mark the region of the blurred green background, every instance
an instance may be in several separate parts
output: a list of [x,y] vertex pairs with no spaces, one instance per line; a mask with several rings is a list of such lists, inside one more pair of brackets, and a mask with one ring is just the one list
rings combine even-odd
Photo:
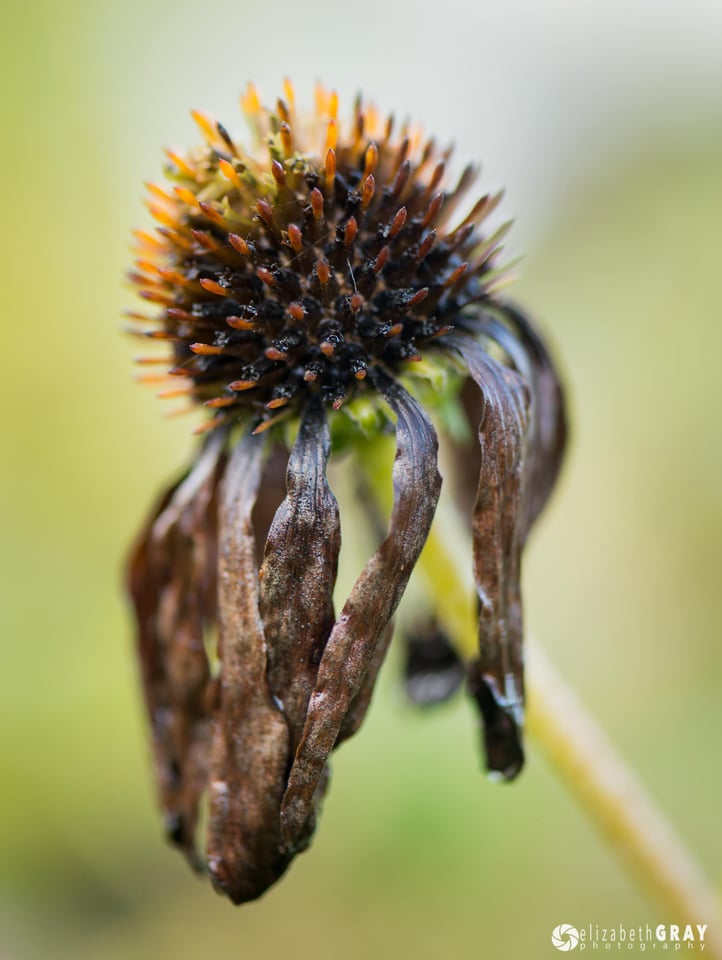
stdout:
[[719,588],[722,533],[720,254],[722,250],[722,15],[719,3],[514,3],[490,5],[457,1],[392,8],[376,0],[348,10],[332,3],[155,3],[10,3],[5,6],[2,69],[3,401],[1,495],[0,850],[0,955],[6,960],[233,957],[551,957],[550,930],[559,923],[637,924],[707,919],[664,916],[633,885],[531,744],[524,777],[509,787],[483,779],[472,711],[464,701],[422,716],[403,704],[392,655],[366,726],[335,758],[333,784],[314,846],[261,902],[235,909],[194,878],[161,840],[121,575],[122,557],[159,488],[183,465],[191,447],[187,420],[165,421],[161,404],[131,381],[134,346],[119,335],[119,314],[134,301],[123,283],[130,227],[147,224],[140,183],[159,176],[162,145],[195,141],[188,108],[206,108],[240,133],[237,95],[250,77],[273,99],[287,73],[308,103],[316,77],[337,86],[345,106],[360,86],[381,108],[409,114],[457,145],[458,164],[473,156],[487,163],[484,185],[508,184],[506,212],[518,214],[512,244],[527,255],[514,295],[541,317],[566,371],[575,435],[560,489],[526,557],[526,601],[530,626],[671,818],[715,882],[722,879],[720,728],[722,724]]

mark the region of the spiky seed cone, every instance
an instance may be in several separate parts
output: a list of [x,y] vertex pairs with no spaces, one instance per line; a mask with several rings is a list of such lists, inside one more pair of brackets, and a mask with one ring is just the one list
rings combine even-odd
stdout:
[[199,113],[193,114],[207,144],[184,155],[169,151],[171,190],[150,184],[149,209],[159,224],[156,235],[138,232],[139,256],[132,278],[144,298],[163,307],[155,328],[142,335],[172,343],[173,363],[169,376],[189,378],[161,395],[189,395],[215,410],[211,426],[252,410],[261,430],[314,394],[335,408],[368,385],[367,372],[378,364],[392,374],[423,351],[443,348],[443,334],[463,323],[465,307],[491,296],[502,229],[492,237],[482,237],[478,226],[497,205],[501,194],[483,196],[460,223],[450,226],[450,217],[476,175],[470,166],[450,193],[441,190],[450,150],[439,154],[433,142],[405,126],[395,136],[392,117],[382,123],[374,110],[357,103],[350,124],[338,124],[336,95],[318,89],[315,115],[305,122],[296,118],[293,89],[288,85],[274,112],[263,107],[252,86],[241,101],[255,135],[255,149],[246,152],[220,124]]

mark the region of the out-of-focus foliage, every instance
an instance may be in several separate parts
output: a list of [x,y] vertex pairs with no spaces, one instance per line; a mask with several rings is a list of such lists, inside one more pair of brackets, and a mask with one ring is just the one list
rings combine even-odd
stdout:
[[[328,957],[489,955],[538,956],[558,922],[647,923],[659,915],[628,882],[532,747],[529,765],[517,784],[496,787],[482,779],[467,703],[419,716],[402,703],[391,662],[365,730],[335,760],[333,789],[313,849],[263,901],[236,911],[197,883],[160,838],[120,574],[121,558],[155,491],[181,465],[190,446],[188,421],[162,422],[160,403],[129,382],[132,347],[119,336],[117,315],[132,300],[121,284],[129,227],[143,220],[140,179],[158,172],[160,137],[191,135],[163,112],[156,135],[148,102],[183,117],[188,106],[225,107],[260,58],[222,68],[210,48],[198,52],[199,100],[167,90],[176,50],[191,51],[197,33],[188,8],[164,27],[159,10],[128,8],[117,37],[130,46],[123,58],[110,42],[108,16],[89,4],[61,8],[44,4],[11,10],[12,36],[1,97],[11,135],[3,141],[3,391],[0,616],[3,644],[0,692],[0,950],[9,957],[66,960],[211,956]],[[540,315],[567,370],[575,435],[563,482],[527,560],[526,580],[529,621],[570,682],[577,687],[713,875],[722,873],[718,810],[722,780],[714,731],[721,726],[718,587],[722,537],[719,257],[722,216],[722,141],[701,113],[698,123],[674,113],[635,142],[633,153],[617,147],[578,169],[569,145],[569,189],[553,184],[560,199],[538,227],[515,295]],[[298,52],[278,69],[330,76],[319,46],[310,64]],[[448,96],[475,104],[488,87],[458,87],[449,71]],[[213,64],[224,103],[208,102]],[[254,19],[235,16],[234,27],[249,33]],[[269,94],[280,77],[259,76]],[[137,76],[159,79],[142,93]],[[295,33],[289,4],[288,38]],[[425,117],[421,96],[413,112]]]

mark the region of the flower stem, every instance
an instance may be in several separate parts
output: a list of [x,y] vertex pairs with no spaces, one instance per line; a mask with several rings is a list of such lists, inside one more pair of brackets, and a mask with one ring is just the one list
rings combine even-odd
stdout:
[[705,942],[713,958],[722,958],[722,930],[719,901],[708,884],[700,868],[672,826],[577,697],[561,677],[537,643],[530,645],[528,729],[560,777],[642,885],[679,923],[706,922],[708,926]]
[[[558,776],[650,896],[678,923],[707,923],[705,942],[709,955],[722,960],[722,923],[720,919],[720,902],[681,838],[571,689],[560,676],[537,643],[530,642],[529,650],[527,731],[547,757]],[[435,523],[420,559],[420,571],[429,584],[443,584],[441,618],[461,651],[470,655],[476,644],[475,635],[469,631],[469,592],[464,592],[470,575],[462,563],[465,553],[441,536],[447,526]]]

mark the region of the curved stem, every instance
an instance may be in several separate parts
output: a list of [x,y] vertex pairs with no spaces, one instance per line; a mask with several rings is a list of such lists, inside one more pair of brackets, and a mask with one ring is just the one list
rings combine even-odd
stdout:
[[[590,714],[555,669],[538,644],[532,641],[529,646],[527,731],[550,761],[558,776],[646,890],[678,923],[706,923],[705,951],[718,960],[722,960],[722,921],[720,917],[720,902],[685,844]],[[420,570],[431,585],[444,582],[442,620],[461,651],[469,656],[476,646],[475,634],[469,630],[469,594],[464,595],[464,585],[468,580],[468,571],[462,567],[465,552],[442,538],[440,525],[435,523],[420,559]]]
[[536,642],[529,643],[529,705],[527,715],[527,729],[563,781],[622,859],[657,902],[683,923],[697,921],[709,923],[705,941],[712,956],[722,958],[722,930],[719,901],[696,862],[671,824],[618,753],[608,738],[560,675]]

